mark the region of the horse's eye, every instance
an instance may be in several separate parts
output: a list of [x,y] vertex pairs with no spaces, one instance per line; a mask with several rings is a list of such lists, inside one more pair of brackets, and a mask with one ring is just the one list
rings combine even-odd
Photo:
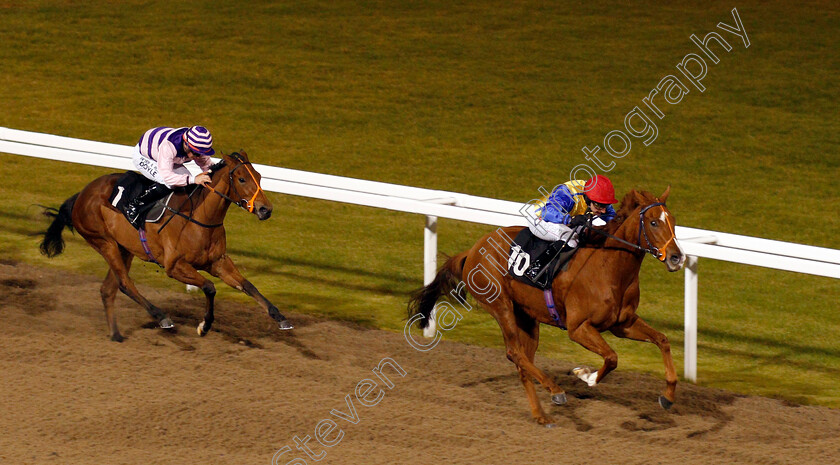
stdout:
[[243,184],[245,183],[245,179],[241,177],[239,178],[239,182]]
[[650,224],[652,227],[656,227],[658,224],[659,223],[655,220],[652,220],[650,223]]

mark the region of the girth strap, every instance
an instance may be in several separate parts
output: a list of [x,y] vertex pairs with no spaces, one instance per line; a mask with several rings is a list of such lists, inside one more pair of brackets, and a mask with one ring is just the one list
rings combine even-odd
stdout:
[[544,290],[544,299],[549,312],[551,316],[555,322],[555,325],[564,330],[567,330],[565,323],[561,318],[555,306],[553,293],[551,287]]
[[162,267],[158,261],[154,258],[149,247],[147,243],[146,231],[145,230],[145,225],[141,225],[141,226],[138,230],[140,240],[142,246],[144,250],[151,262],[156,264]]

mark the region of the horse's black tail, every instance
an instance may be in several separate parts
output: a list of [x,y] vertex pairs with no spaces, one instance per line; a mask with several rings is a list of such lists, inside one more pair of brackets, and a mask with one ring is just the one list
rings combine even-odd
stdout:
[[71,214],[76,200],[79,194],[77,193],[65,201],[58,209],[45,207],[43,214],[53,220],[46,232],[40,246],[41,253],[51,258],[62,253],[65,245],[62,235],[63,230],[66,226],[72,232],[74,228],[72,221]]
[[436,303],[440,296],[450,293],[458,283],[462,275],[464,263],[467,257],[466,251],[449,258],[439,270],[434,280],[428,285],[413,292],[408,303],[408,316],[410,318],[418,314],[423,315],[419,322],[419,328],[426,328],[429,324],[429,319],[432,311]]

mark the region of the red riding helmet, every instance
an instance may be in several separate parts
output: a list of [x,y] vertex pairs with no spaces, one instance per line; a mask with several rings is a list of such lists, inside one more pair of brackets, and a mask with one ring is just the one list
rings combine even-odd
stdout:
[[610,180],[605,175],[597,175],[586,181],[584,189],[587,197],[592,201],[602,204],[614,204],[618,202],[615,196],[614,188]]

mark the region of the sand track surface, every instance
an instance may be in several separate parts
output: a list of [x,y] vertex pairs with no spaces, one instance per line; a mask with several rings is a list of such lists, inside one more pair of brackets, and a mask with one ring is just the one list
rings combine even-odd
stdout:
[[[539,357],[536,362],[567,390],[569,402],[563,407],[551,406],[547,392],[539,391],[545,409],[558,421],[555,429],[544,429],[532,421],[519,377],[503,351],[445,342],[428,352],[415,351],[402,335],[304,315],[289,314],[297,329],[282,333],[256,305],[219,300],[213,332],[201,339],[194,331],[205,305],[203,296],[140,287],[147,297],[170,314],[178,327],[174,334],[155,328],[146,312],[122,295],[117,300],[118,320],[126,342],[110,342],[99,296],[100,278],[5,261],[0,268],[0,464],[237,464],[304,463],[317,461],[296,448],[295,439],[306,440],[311,454],[325,464],[518,464],[522,463],[639,464],[673,463],[694,464],[823,464],[840,462],[840,410],[801,406],[774,399],[742,396],[683,383],[678,386],[678,403],[667,413],[655,402],[664,385],[663,379],[619,369],[594,389],[568,374],[573,364]],[[394,384],[392,388],[372,371],[385,359],[392,359],[406,374],[383,364],[382,376]],[[328,448],[314,439],[319,425]],[[356,398],[357,384],[371,392]]]

